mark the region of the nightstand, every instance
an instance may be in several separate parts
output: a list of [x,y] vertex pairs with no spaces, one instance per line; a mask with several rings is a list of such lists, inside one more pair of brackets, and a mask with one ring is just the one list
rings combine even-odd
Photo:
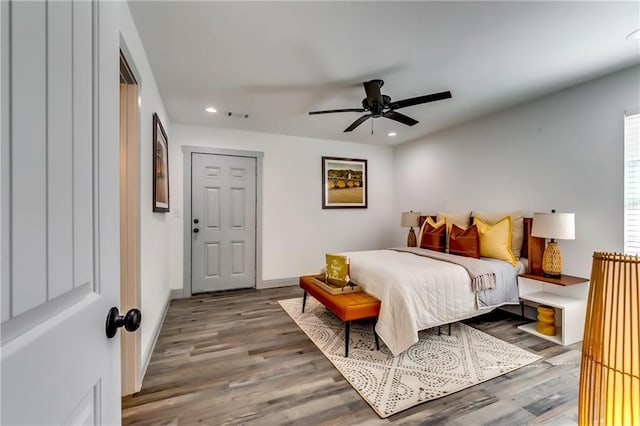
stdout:
[[518,277],[519,298],[523,300],[553,307],[555,311],[556,336],[548,336],[537,332],[535,322],[518,326],[519,329],[555,343],[565,346],[583,340],[583,335],[588,293],[589,279],[564,275],[560,279],[544,277],[540,274],[523,274]]

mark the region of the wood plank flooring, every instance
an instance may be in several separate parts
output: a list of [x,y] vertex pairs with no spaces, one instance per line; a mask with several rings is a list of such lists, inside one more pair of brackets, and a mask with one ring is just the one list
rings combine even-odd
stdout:
[[123,400],[123,425],[234,425],[375,425],[391,423],[413,425],[573,425],[577,424],[577,400],[580,354],[580,344],[562,347],[516,329],[526,320],[499,310],[486,316],[464,321],[469,325],[542,356],[543,360],[449,396],[422,404],[386,419],[380,419],[377,415],[279,306],[277,300],[302,296],[302,290],[296,286],[271,289],[239,291],[172,300],[140,392]]

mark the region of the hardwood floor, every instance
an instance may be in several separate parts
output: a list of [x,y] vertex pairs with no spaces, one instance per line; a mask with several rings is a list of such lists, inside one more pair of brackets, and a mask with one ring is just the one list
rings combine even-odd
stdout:
[[302,290],[295,286],[271,289],[239,291],[172,301],[140,392],[134,396],[123,398],[123,425],[191,425],[196,424],[315,425],[319,424],[336,425],[420,424],[439,425],[572,425],[577,423],[577,400],[580,353],[580,344],[562,347],[516,329],[525,320],[499,310],[486,316],[465,321],[469,325],[542,356],[543,360],[502,376],[437,400],[427,402],[385,419],[380,419],[377,415],[279,306],[277,300],[302,296]]

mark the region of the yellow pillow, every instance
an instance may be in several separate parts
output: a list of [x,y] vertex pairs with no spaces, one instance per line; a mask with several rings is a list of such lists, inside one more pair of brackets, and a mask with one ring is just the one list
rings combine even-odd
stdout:
[[439,220],[435,223],[431,217],[432,216],[427,216],[426,219],[421,226],[419,232],[417,240],[417,247],[421,247],[421,242],[423,231],[424,228],[427,223],[433,227],[435,228],[439,227],[443,224],[445,223],[444,219]]
[[522,256],[521,251],[524,238],[524,210],[518,210],[516,211],[503,213],[499,212],[490,212],[474,211],[473,216],[478,218],[490,225],[493,225],[502,219],[507,216],[511,216],[512,224],[512,240],[511,249],[516,259],[518,259]]
[[425,222],[430,224],[431,226],[435,227],[439,227],[445,223],[445,221],[444,220],[434,221],[431,216],[427,216]]
[[492,226],[478,218],[474,218],[474,222],[478,228],[480,243],[480,256],[498,259],[509,262],[515,267],[516,260],[511,249],[512,227],[511,217],[507,216]]

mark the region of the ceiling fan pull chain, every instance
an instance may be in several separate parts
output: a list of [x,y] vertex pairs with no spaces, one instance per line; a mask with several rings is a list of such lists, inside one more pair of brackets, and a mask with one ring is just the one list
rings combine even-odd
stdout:
[[373,120],[371,120],[371,135],[372,135],[374,134],[373,129]]

